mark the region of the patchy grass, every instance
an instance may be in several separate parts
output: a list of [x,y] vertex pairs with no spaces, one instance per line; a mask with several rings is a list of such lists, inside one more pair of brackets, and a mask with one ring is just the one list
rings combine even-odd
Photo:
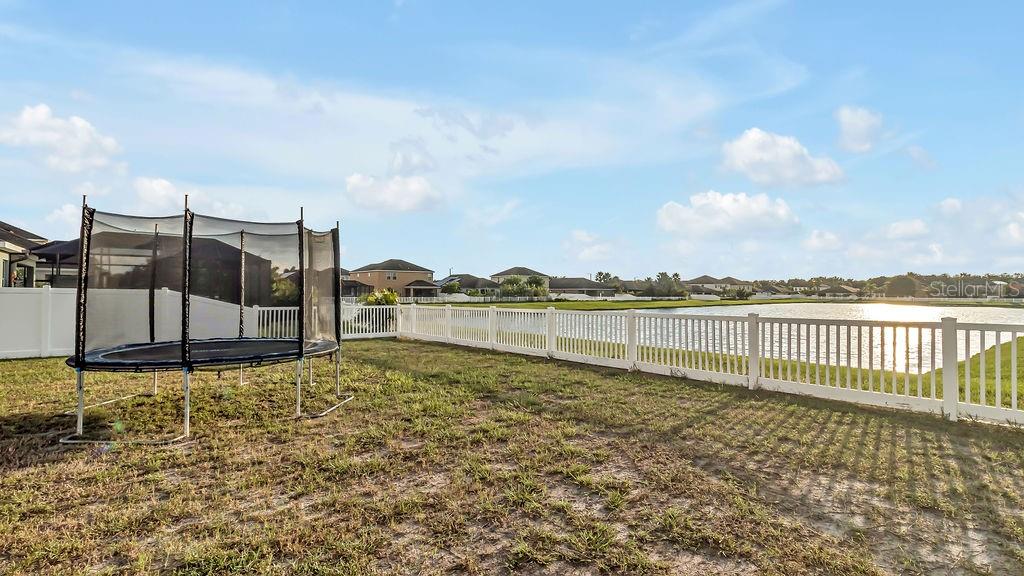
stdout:
[[[58,415],[73,404],[72,373],[57,359],[0,362],[0,573],[161,572],[188,574],[401,574],[464,573],[750,574],[1021,573],[1024,569],[1024,431],[903,413],[428,343],[364,341],[344,345],[343,387],[356,392],[356,400],[322,421],[293,421],[293,365],[250,370],[242,386],[234,374],[198,373],[193,386],[193,441],[174,447],[63,447],[55,440],[73,427],[73,418]],[[161,377],[161,394],[93,410],[86,421],[89,432],[111,436],[174,433],[181,414],[179,381],[171,374]],[[146,375],[88,374],[87,393],[96,399],[150,386]],[[333,368],[321,361],[314,391],[326,405]]]

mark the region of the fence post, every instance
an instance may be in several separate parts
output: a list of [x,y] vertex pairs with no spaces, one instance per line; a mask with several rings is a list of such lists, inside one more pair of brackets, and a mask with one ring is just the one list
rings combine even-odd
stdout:
[[557,347],[557,318],[555,308],[550,306],[546,308],[547,333],[546,340],[546,346],[549,357],[552,357]]
[[40,350],[40,357],[48,357],[50,352],[51,315],[52,311],[52,295],[49,285],[43,287],[40,293],[40,303],[41,307],[40,322],[40,340],[39,344]]
[[253,305],[253,311],[255,326],[255,333],[250,333],[245,336],[260,337],[261,331],[261,325],[262,319],[259,305]]
[[626,359],[632,369],[633,365],[637,362],[638,354],[638,338],[636,309],[629,309],[626,314]]
[[417,332],[417,315],[418,317],[417,308],[415,302],[410,304],[410,331],[414,336]]
[[403,306],[398,302],[395,306],[395,310],[396,318],[395,322],[396,330],[396,336],[401,338],[403,327],[402,317],[403,313]]
[[[946,419],[957,422],[958,416],[959,388],[959,380],[957,356],[957,338],[956,317],[942,317],[941,322],[942,354],[942,363],[943,409]],[[1000,369],[997,365],[996,370]]]
[[490,349],[494,349],[497,338],[497,306],[490,306],[488,312],[488,341]]
[[761,357],[759,345],[760,340],[759,335],[759,315],[751,312],[748,316],[748,349],[747,368],[748,372],[747,379],[748,389],[753,390],[757,388],[759,384],[759,378],[761,371]]
[[452,308],[450,304],[445,304],[444,326],[445,330],[444,333],[446,342],[451,343],[452,339],[451,335],[452,333]]

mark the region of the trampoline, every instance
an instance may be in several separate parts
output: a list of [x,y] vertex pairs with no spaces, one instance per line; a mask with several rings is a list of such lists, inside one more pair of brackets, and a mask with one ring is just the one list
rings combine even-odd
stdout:
[[[141,395],[132,394],[86,406],[84,400],[85,374],[90,371],[153,372],[152,396],[157,394],[157,371],[181,370],[184,412],[182,434],[172,438],[148,440],[117,440],[121,442],[159,444],[174,442],[190,437],[190,373],[200,369],[238,369],[241,384],[245,367],[295,361],[296,417],[322,417],[352,399],[340,392],[340,256],[339,227],[321,233],[305,227],[301,209],[298,221],[273,223],[232,220],[197,214],[189,210],[186,196],[183,214],[163,217],[143,217],[101,212],[89,207],[83,197],[77,294],[75,352],[66,363],[75,370],[77,398],[75,433],[59,440],[63,443],[111,442],[84,436],[84,410]],[[303,367],[309,365],[309,383],[313,383],[312,358],[332,355],[335,363],[335,394],[340,401],[317,415],[302,411]]]

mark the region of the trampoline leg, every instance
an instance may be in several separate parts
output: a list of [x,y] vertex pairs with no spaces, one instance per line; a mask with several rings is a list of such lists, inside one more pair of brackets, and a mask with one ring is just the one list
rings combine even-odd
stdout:
[[238,382],[240,386],[243,384],[243,365],[239,364],[239,380]]
[[[104,405],[136,396],[147,394],[136,394],[87,406],[84,401],[84,371],[76,368],[77,410],[64,414],[76,414],[77,418],[75,433],[58,439],[60,444],[92,444],[105,445],[122,444],[165,445],[172,444],[187,438],[190,434],[190,396],[189,375],[187,369],[184,370],[184,401],[185,405],[184,426],[184,434],[168,439],[137,439],[116,440],[94,439],[84,437],[84,409]],[[156,385],[157,379],[156,372],[154,372],[154,396],[156,392]]]
[[335,359],[335,376],[336,392],[336,396],[340,396],[340,355],[335,354]]
[[310,357],[308,361],[308,372],[309,374],[308,378],[311,389],[313,385],[313,357]]
[[84,372],[80,369],[76,369],[77,410],[76,436],[83,436],[84,422]]
[[190,374],[188,368],[183,368],[183,382],[184,404],[184,422],[183,437],[190,437]]
[[296,416],[297,418],[302,416],[302,367],[303,361],[301,358],[296,361]]

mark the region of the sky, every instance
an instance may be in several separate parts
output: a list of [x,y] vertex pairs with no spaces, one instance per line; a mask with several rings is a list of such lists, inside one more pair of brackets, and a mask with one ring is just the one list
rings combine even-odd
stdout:
[[1024,269],[1024,84],[1022,70],[1024,5],[1009,3],[837,3],[760,0],[734,3],[664,2],[428,2],[423,0],[303,3],[225,2],[0,2],[0,219],[57,239],[77,238],[82,193],[100,211],[155,215],[179,213],[186,193],[195,212],[255,220],[294,221],[304,206],[307,226],[326,230],[340,220],[345,268],[398,257],[437,271],[488,275],[512,266],[527,266],[553,276],[585,276],[601,269],[626,279],[651,276],[660,271],[760,279],[837,275],[857,278],[900,273],[1018,272]]

